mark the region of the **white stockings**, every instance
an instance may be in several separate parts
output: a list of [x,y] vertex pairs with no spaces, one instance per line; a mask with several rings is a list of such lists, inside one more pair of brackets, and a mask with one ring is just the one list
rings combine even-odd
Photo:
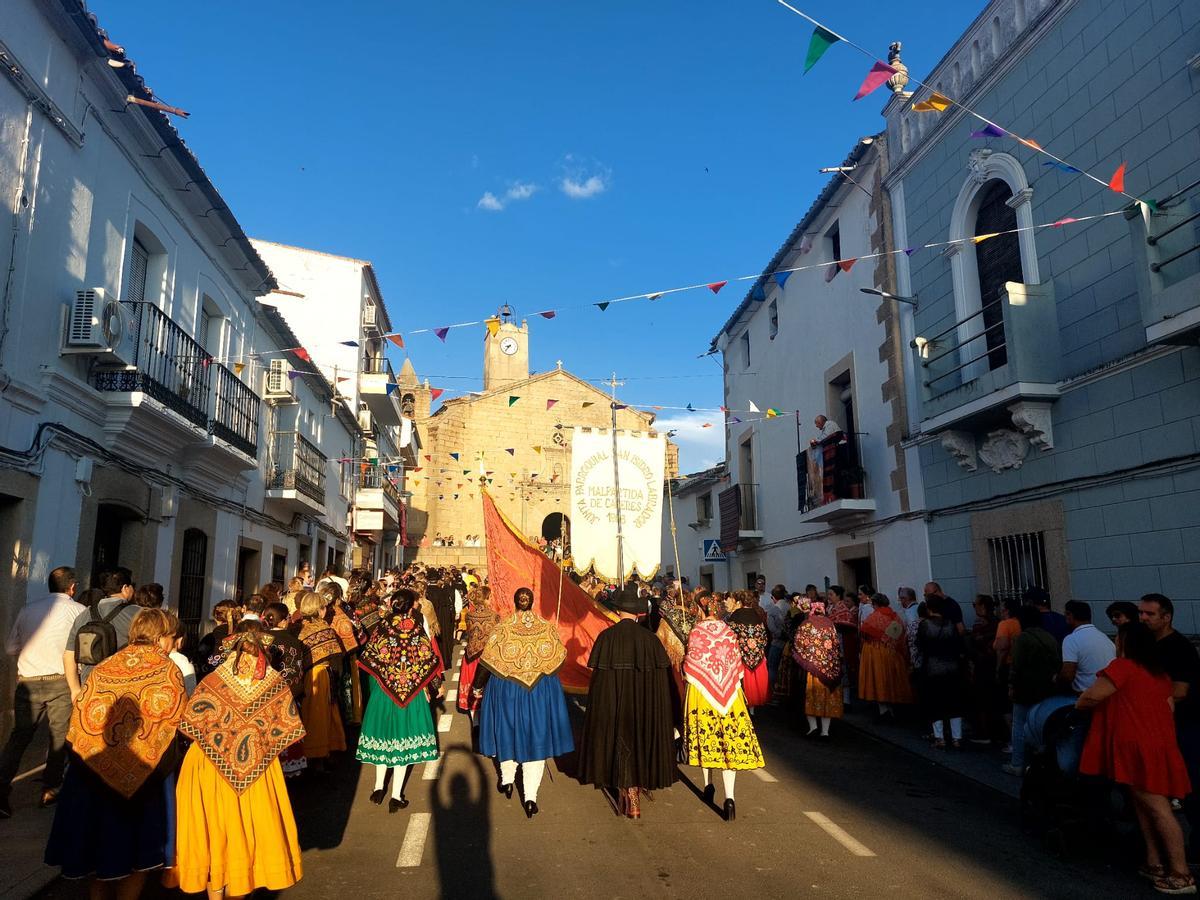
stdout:
[[[525,800],[536,802],[539,788],[545,769],[545,760],[535,760],[521,764]],[[505,785],[514,784],[519,763],[512,760],[505,760],[500,762],[501,783]]]
[[[730,800],[734,799],[734,795],[736,775],[736,770],[723,769],[721,770],[723,785],[725,793],[725,798]],[[707,768],[702,768],[702,775],[705,788],[709,787],[711,780],[711,770]]]

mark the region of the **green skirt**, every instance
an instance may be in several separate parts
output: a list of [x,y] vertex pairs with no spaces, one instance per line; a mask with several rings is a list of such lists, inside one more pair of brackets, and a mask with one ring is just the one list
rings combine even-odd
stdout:
[[368,696],[355,758],[360,762],[389,766],[405,765],[435,760],[438,756],[437,740],[429,704],[423,691],[405,707],[400,707],[372,677],[369,681]]

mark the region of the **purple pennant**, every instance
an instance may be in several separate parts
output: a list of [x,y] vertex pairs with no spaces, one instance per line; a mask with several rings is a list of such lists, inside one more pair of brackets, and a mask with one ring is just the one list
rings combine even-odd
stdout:
[[442,342],[445,342],[449,329],[447,326],[442,328],[433,329],[435,334]]
[[288,371],[289,380],[293,380],[298,377],[302,376],[304,374],[302,371],[293,369]]
[[910,257],[918,248],[906,248],[904,251],[906,255]]
[[742,420],[736,416],[732,416],[728,421],[732,424],[738,424],[742,422]]
[[979,130],[971,132],[970,137],[978,139],[992,137],[999,138],[1007,136],[1007,132],[995,125],[989,123],[983,128]]
[[343,341],[338,343],[344,346],[356,348],[361,345],[356,341],[350,340],[348,341]]

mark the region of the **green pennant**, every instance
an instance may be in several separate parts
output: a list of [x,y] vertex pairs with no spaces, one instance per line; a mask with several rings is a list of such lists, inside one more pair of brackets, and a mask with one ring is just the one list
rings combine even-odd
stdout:
[[809,71],[832,45],[840,40],[839,36],[818,25],[814,30],[808,50],[804,70],[804,74]]
[[508,403],[509,407],[515,404],[520,398],[517,396],[510,395],[508,398]]

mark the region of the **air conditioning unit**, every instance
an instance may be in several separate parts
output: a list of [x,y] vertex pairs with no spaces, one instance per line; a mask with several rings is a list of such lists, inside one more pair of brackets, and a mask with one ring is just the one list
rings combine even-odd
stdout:
[[363,307],[362,324],[368,326],[376,326],[376,308],[374,304],[368,303]]
[[63,326],[62,354],[83,354],[105,357],[104,363],[131,366],[136,355],[134,341],[132,316],[127,308],[117,300],[108,298],[104,288],[94,287],[75,291],[76,295],[67,313]]
[[294,397],[292,380],[289,376],[290,367],[287,359],[271,359],[265,377],[265,384],[264,395],[265,399],[273,401],[292,401]]

